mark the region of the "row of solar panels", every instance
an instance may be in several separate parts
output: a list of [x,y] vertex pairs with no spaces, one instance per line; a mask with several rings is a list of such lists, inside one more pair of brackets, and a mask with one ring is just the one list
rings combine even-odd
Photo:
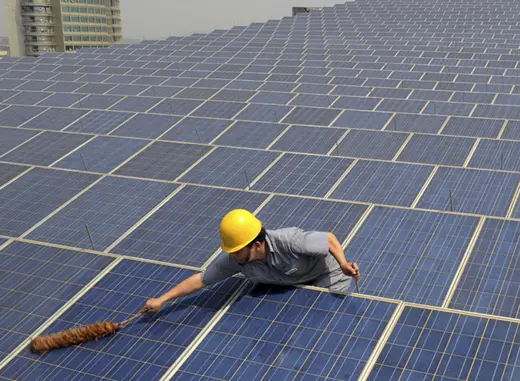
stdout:
[[[491,318],[439,311],[356,297],[343,297],[305,289],[247,288],[241,292],[242,280],[233,279],[169,306],[162,313],[126,328],[116,335],[71,348],[43,355],[32,354],[26,349],[17,349],[17,355],[0,370],[2,379],[65,379],[158,380],[165,375],[177,380],[246,378],[256,380],[266,377],[281,379],[297,377],[302,380],[331,379],[354,380],[371,370],[368,380],[385,381],[402,377],[421,379],[435,375],[447,379],[493,379],[497,377],[513,380],[518,372],[517,362],[519,339],[518,323],[496,320]],[[2,281],[13,295],[3,306],[11,311],[1,321],[3,337],[0,355],[10,352],[83,288],[89,290],[51,323],[45,334],[100,320],[120,321],[134,313],[150,295],[162,293],[195,272],[129,260],[117,261],[111,258],[16,242],[0,251],[0,271],[10,271]],[[108,266],[112,268],[91,288],[84,286]],[[380,349],[378,344],[387,333],[388,338]],[[27,292],[21,291],[21,276]],[[38,282],[39,288],[29,286]]]

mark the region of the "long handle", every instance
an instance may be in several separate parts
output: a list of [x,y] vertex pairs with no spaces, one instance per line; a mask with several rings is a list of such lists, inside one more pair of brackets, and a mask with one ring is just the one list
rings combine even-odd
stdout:
[[138,318],[148,311],[146,308],[142,308],[138,313],[127,319],[123,321],[118,325],[121,327],[123,327],[132,321]]
[[[356,285],[356,289],[358,294],[360,293],[359,291],[358,280],[354,278]],[[358,268],[357,264],[358,263],[354,260],[352,263],[356,265]]]

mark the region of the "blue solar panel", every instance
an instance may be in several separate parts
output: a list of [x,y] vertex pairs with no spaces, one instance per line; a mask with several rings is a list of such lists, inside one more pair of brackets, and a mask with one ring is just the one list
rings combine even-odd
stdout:
[[481,140],[468,165],[470,167],[501,170],[520,171],[520,155],[518,154],[520,151],[520,142],[493,140],[482,139],[484,140]]
[[241,102],[245,102],[251,99],[250,98],[256,94],[254,91],[242,90],[223,89],[220,91],[211,98],[213,100],[228,101]]
[[93,110],[85,116],[69,126],[65,131],[72,132],[77,132],[101,134],[107,134],[129,119],[135,114],[131,113],[110,111],[103,111]]
[[28,169],[29,167],[18,165],[4,164],[0,163],[0,187],[4,185],[6,183],[10,181],[20,174]]
[[110,110],[129,111],[140,112],[144,112],[151,108],[160,102],[164,98],[140,97],[128,96],[121,101],[110,108]]
[[445,168],[441,167],[436,173],[420,201],[417,207],[439,210],[452,210],[457,212],[474,213],[486,215],[506,216],[509,207],[520,179],[520,174],[479,170],[472,170],[460,168]]
[[491,105],[479,104],[476,108],[472,115],[472,116],[477,117],[495,118],[510,119],[520,119],[520,110],[518,106],[496,105]]
[[203,184],[239,188],[245,188],[265,169],[269,166],[276,157],[280,155],[278,152],[251,150],[225,147],[218,147],[187,173],[179,179],[179,181],[198,184]]
[[79,89],[75,91],[75,93],[90,94],[102,94],[116,87],[117,86],[113,84],[95,83],[87,83]]
[[333,124],[333,126],[354,128],[359,129],[370,129],[381,130],[392,116],[391,113],[365,111],[345,110],[337,120]]
[[501,139],[505,139],[520,140],[520,123],[519,121],[515,121],[509,120],[507,123],[503,133],[501,136]]
[[279,82],[266,82],[257,90],[268,91],[272,91],[289,92],[293,91],[296,86],[298,86],[299,85],[295,83]]
[[173,184],[109,177],[104,179],[28,235],[27,238],[39,241],[65,245],[73,247],[103,251],[108,247],[174,190],[177,186]]
[[285,123],[311,125],[328,126],[335,120],[342,111],[335,109],[316,108],[306,107],[296,107],[281,121]]
[[442,134],[451,135],[470,136],[481,137],[496,138],[501,130],[505,120],[484,119],[474,118],[466,118],[452,117],[448,122],[442,132]]
[[346,249],[350,258],[357,260],[363,276],[359,283],[360,292],[373,295],[393,298],[406,301],[440,306],[444,299],[478,222],[477,218],[466,216],[381,207],[376,207]]
[[155,142],[128,162],[115,172],[116,174],[130,176],[155,179],[170,180],[174,180],[209,151],[211,147],[207,146],[181,143],[177,143]]
[[244,108],[247,104],[245,103],[229,102],[207,101],[190,115],[194,116],[227,119],[231,119]]
[[275,104],[280,105],[285,105],[289,103],[296,95],[292,93],[280,92],[260,91],[248,101],[251,103]]
[[433,169],[429,166],[385,162],[367,161],[362,160],[357,163],[342,181],[331,195],[330,198],[392,205],[411,206]]
[[469,138],[454,137],[448,136],[426,135],[414,135],[410,140],[400,155],[397,160],[411,162],[434,164],[462,166],[470,152],[475,142],[475,139]]
[[203,103],[203,101],[197,100],[173,99],[165,99],[165,100],[153,108],[149,112],[155,113],[168,114],[178,115],[182,116],[187,115]]
[[225,145],[254,148],[267,148],[283,131],[288,125],[253,122],[237,122],[214,142],[217,145]]
[[43,107],[23,106],[11,106],[4,109],[0,109],[0,125],[10,127],[18,127],[40,113],[47,109]]
[[177,94],[176,94],[175,98],[184,98],[191,99],[206,100],[210,98],[218,92],[218,90],[216,89],[200,88],[186,88]]
[[345,133],[345,129],[302,126],[295,125],[290,127],[272,147],[272,149],[277,150],[297,152],[304,152],[320,154],[326,154],[340,138]]
[[20,163],[40,165],[49,165],[91,138],[85,135],[69,134],[50,132],[46,131],[2,157],[2,161],[8,161],[16,163]]
[[80,148],[58,162],[54,167],[61,168],[66,168],[93,172],[108,173],[142,148],[150,142],[139,139],[130,139],[102,136],[98,136]]
[[353,160],[347,159],[330,157],[306,155],[286,154],[271,168],[263,175],[257,183],[251,189],[272,192],[302,195],[320,197],[324,197],[327,193],[348,168]]
[[248,90],[255,90],[259,88],[260,86],[264,84],[264,82],[259,81],[237,80],[232,80],[226,87],[227,89]]
[[112,261],[110,257],[93,255],[50,247],[18,242],[13,242],[0,252],[0,293],[2,301],[0,311],[0,358],[13,350],[36,329],[81,289]]
[[411,307],[405,308],[376,362],[368,379],[369,381],[408,380],[484,380],[515,379],[519,371],[516,352],[518,346],[517,323],[501,321],[480,317],[460,315],[456,313],[430,310]]
[[56,93],[38,103],[39,106],[49,106],[68,107],[76,103],[86,95],[82,94],[60,93]]
[[337,98],[336,96],[318,95],[308,94],[299,94],[296,98],[289,103],[290,105],[305,106],[325,107],[329,107]]
[[337,150],[338,154],[351,157],[368,158],[391,160],[402,146],[408,135],[403,133],[394,133],[378,131],[358,130],[351,130],[340,143]]
[[512,221],[489,219],[485,223],[465,268],[449,306],[453,308],[489,314],[518,318],[520,301],[518,299],[519,286],[517,280],[519,248],[517,238],[520,231],[520,223]]
[[[203,291],[198,295],[184,298],[165,308],[163,312],[149,317],[145,317],[116,334],[98,341],[94,341],[43,356],[33,354],[26,350],[22,351],[11,363],[0,372],[0,377],[13,378],[31,378],[35,375],[60,379],[108,379],[116,381],[132,379],[137,381],[146,380],[159,380],[173,363],[222,306],[243,281],[238,279],[230,279],[223,284]],[[44,334],[60,331],[98,320],[121,321],[134,314],[137,306],[141,305],[152,295],[164,292],[195,273],[193,271],[125,260],[107,275],[72,307],[47,329]]]
[[66,92],[71,93],[83,86],[83,83],[79,82],[56,82],[51,86],[47,88],[46,87],[46,91],[53,92]]
[[23,233],[61,205],[96,180],[98,176],[79,173],[39,168],[35,168],[4,188],[0,192],[0,234],[16,237]]
[[391,303],[339,296],[309,290],[295,289],[282,290],[263,288],[257,288],[233,304],[173,377],[180,381],[209,379],[216,380],[246,379],[253,380],[267,379],[272,380],[321,380],[327,378],[342,380],[357,380],[396,307]]
[[365,96],[369,94],[370,92],[370,88],[358,86],[343,86],[339,85],[334,88],[334,90],[330,92],[330,94],[335,95],[339,95],[360,96]]
[[126,136],[131,137],[149,138],[153,139],[157,138],[178,122],[181,118],[180,117],[163,115],[149,114],[137,114],[136,116],[127,121],[115,130],[110,133],[110,135]]
[[285,116],[289,112],[293,109],[293,107],[278,105],[251,104],[250,104],[241,112],[236,117],[236,119],[250,121],[280,122]]
[[92,109],[107,109],[116,103],[123,99],[123,96],[111,95],[99,95],[89,95],[83,99],[77,102],[74,106],[79,108]]
[[426,101],[413,100],[391,99],[385,99],[377,106],[377,111],[405,112],[408,113],[420,113],[420,112],[426,104]]
[[[471,114],[475,104],[467,103],[445,102],[430,102],[426,108],[424,109],[423,113],[428,114],[446,115],[467,116]],[[481,106],[479,105],[477,108]]]
[[119,85],[113,88],[109,91],[108,90],[107,94],[126,95],[137,95],[143,92],[149,88],[148,86],[130,85],[126,85],[122,84],[124,85]]
[[6,100],[2,102],[7,104],[30,105],[34,105],[48,97],[53,94],[49,92],[23,91],[22,91]]
[[26,130],[11,128],[0,128],[0,133],[1,137],[0,142],[0,155],[3,155],[7,152],[16,147],[37,134],[37,131]]
[[331,107],[337,108],[348,109],[369,110],[373,110],[378,104],[381,100],[381,98],[371,98],[351,96],[343,96],[338,98],[338,100]]
[[41,114],[36,117],[25,124],[24,127],[30,128],[52,130],[61,130],[77,120],[88,112],[87,110],[72,109],[60,108],[49,108]]
[[253,211],[266,199],[267,195],[250,192],[191,186],[187,186],[178,193],[112,250],[112,252],[146,258],[187,265],[200,266],[220,247],[220,238],[217,233],[221,218],[232,208],[243,208]]
[[341,243],[343,242],[351,232],[353,228],[367,208],[365,205],[353,204],[349,203],[298,197],[282,196],[274,196],[262,209],[258,214],[266,229],[276,229],[294,226],[309,231],[316,230],[320,231],[333,232]]
[[158,86],[149,86],[147,90],[141,94],[139,95],[143,96],[164,97],[171,97],[178,93],[183,88],[181,87],[180,87]]

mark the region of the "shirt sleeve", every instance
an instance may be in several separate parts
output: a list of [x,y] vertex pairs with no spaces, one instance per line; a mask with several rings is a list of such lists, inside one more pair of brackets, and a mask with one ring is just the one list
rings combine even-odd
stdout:
[[221,253],[205,270],[202,275],[202,280],[206,286],[211,285],[230,277],[242,271],[239,266],[229,254],[225,253]]
[[328,232],[318,231],[305,231],[298,229],[293,236],[291,244],[293,252],[297,254],[312,256],[325,256],[329,255],[329,251]]

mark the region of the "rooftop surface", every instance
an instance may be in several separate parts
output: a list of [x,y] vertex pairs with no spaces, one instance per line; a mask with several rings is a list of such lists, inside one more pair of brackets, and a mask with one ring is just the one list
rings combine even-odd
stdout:
[[[83,49],[76,54],[45,54],[39,58],[7,57],[0,62],[0,380],[181,380],[403,380],[509,380],[520,380],[520,205],[518,201],[520,189],[520,3],[513,1],[365,1],[347,3],[292,17],[185,37],[98,49]],[[345,247],[347,258],[358,262],[362,273],[358,292],[343,297],[320,289],[253,287],[242,278],[233,278],[167,306],[161,313],[143,318],[111,337],[38,356],[28,351],[30,338],[101,320],[122,321],[137,312],[148,298],[158,296],[187,277],[206,268],[220,254],[218,225],[222,216],[233,207],[253,210],[269,229],[288,226],[333,231]]]

